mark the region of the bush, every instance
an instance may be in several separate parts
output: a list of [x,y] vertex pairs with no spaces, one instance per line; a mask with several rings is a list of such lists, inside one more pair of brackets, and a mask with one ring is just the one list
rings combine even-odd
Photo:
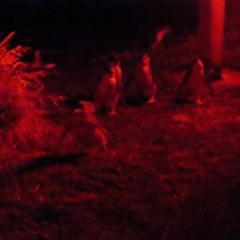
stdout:
[[[39,59],[37,59],[39,67],[35,68],[36,64],[24,62],[22,59],[31,49],[20,45],[10,49],[10,43],[16,32],[11,32],[0,44],[0,142],[0,152],[2,156],[1,163],[5,161],[16,159],[16,161],[23,160],[30,157],[35,157],[44,154],[53,154],[57,152],[61,154],[80,150],[79,144],[76,140],[76,134],[72,135],[73,123],[72,125],[73,114],[67,111],[64,107],[59,104],[61,97],[53,95],[47,92],[42,82],[42,78],[54,73],[54,64],[43,65],[39,64]],[[84,114],[78,114],[78,118],[84,123]],[[70,125],[71,131],[65,131]],[[83,133],[88,135],[88,132]]]

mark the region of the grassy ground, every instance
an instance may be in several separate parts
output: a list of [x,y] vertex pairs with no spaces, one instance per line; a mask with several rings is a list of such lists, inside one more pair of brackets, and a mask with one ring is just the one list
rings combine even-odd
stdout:
[[[35,159],[31,159],[16,169],[12,169],[11,162],[18,159],[10,159],[1,172],[0,211],[0,239],[8,240],[17,238],[23,240],[95,240],[112,240],[116,239],[137,240],[181,240],[202,239],[221,240],[239,239],[240,210],[239,171],[240,111],[239,85],[215,87],[216,97],[211,97],[205,92],[204,106],[184,105],[177,105],[172,101],[176,89],[188,65],[196,55],[196,41],[194,33],[179,44],[180,36],[171,39],[171,44],[165,43],[152,56],[153,69],[159,89],[156,103],[142,106],[119,106],[118,115],[113,117],[101,116],[99,119],[108,132],[109,152],[104,152],[96,148],[89,151],[64,155],[52,154]],[[101,62],[101,56],[80,69],[81,62],[74,67],[65,67],[57,85],[54,79],[48,81],[48,88],[74,99],[79,95],[89,95],[94,89],[98,66]],[[237,70],[240,66],[238,53],[240,34],[238,29],[240,18],[233,9],[234,1],[228,1],[224,54],[224,66]],[[125,75],[130,76],[133,70],[133,62],[135,52],[122,52]],[[61,152],[67,146],[61,145]]]

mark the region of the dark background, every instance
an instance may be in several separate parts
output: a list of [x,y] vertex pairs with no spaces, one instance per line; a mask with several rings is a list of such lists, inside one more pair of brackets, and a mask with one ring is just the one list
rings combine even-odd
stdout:
[[188,1],[166,0],[144,0],[87,0],[84,1],[44,0],[33,1],[15,0],[0,1],[1,16],[0,14],[0,32],[2,32],[2,36],[6,35],[9,31],[17,31],[21,36],[22,40],[30,37],[31,41],[30,45],[36,48],[64,49],[67,46],[77,44],[91,44],[98,48],[114,47],[117,48],[124,43],[127,48],[131,48],[137,45],[142,46],[146,44],[146,40],[153,31],[160,26],[165,24],[170,25],[177,29],[185,28],[188,31],[194,31],[197,20],[197,0]]

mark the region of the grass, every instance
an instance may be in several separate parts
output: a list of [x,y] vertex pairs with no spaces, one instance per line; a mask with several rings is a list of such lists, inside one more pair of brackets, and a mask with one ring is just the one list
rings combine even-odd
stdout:
[[[49,239],[53,240],[84,239],[111,240],[115,239],[166,240],[209,239],[213,240],[228,239],[239,239],[239,202],[240,198],[239,185],[240,181],[239,174],[239,134],[240,130],[238,113],[240,108],[239,86],[221,86],[216,88],[217,94],[214,98],[205,93],[205,105],[198,107],[191,105],[177,105],[172,101],[176,89],[187,66],[195,56],[195,38],[194,33],[180,44],[176,44],[176,39],[168,46],[163,44],[152,57],[153,68],[159,88],[157,103],[140,106],[119,106],[118,115],[112,117],[100,116],[99,120],[108,132],[108,152],[101,151],[92,144],[92,138],[88,137],[92,127],[86,124],[82,116],[76,116],[72,109],[58,108],[36,108],[30,105],[34,115],[33,117],[28,110],[22,121],[26,121],[28,128],[19,129],[23,124],[18,125],[15,134],[22,137],[23,144],[15,155],[6,157],[4,167],[1,172],[0,224],[1,238],[8,240],[16,238],[26,240]],[[70,74],[75,77],[70,85],[66,84],[61,88],[59,82],[55,85],[54,78],[46,79],[46,83],[52,81],[47,87],[53,89],[59,94],[64,94],[73,99],[82,94],[90,95],[94,86],[98,68],[101,63],[101,58],[95,59],[83,70],[64,70],[58,80],[63,83]],[[236,69],[240,66],[236,60],[239,36],[236,32],[239,18],[228,9],[227,23],[235,22],[226,26],[224,57],[224,66]],[[123,52],[123,67],[127,77],[131,75],[135,53]],[[69,126],[69,120],[73,127],[64,141],[59,143],[59,133]],[[22,153],[31,152],[30,157],[13,167]],[[9,143],[1,149],[1,156],[6,156],[9,152]],[[45,129],[43,140],[49,139],[50,143],[39,140],[39,129]],[[44,109],[47,116],[35,119],[40,109]],[[44,149],[46,144],[50,149],[35,157],[34,152]],[[30,95],[23,99],[24,104],[34,97]],[[39,128],[30,135],[29,130],[35,129],[29,122]],[[4,111],[4,121],[9,116]],[[40,100],[46,93],[37,96]],[[82,145],[88,140],[87,146]],[[10,88],[15,90],[15,84]],[[86,83],[89,78],[91,83]],[[23,105],[19,102],[18,107]],[[40,125],[36,122],[41,121]]]

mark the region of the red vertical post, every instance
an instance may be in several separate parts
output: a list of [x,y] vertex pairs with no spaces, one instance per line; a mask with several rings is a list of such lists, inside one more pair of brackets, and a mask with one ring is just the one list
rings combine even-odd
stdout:
[[198,52],[199,50],[199,56],[204,60],[212,67],[219,71],[221,76],[222,57],[224,30],[225,6],[225,0],[199,0],[199,18],[198,33],[199,47]]

